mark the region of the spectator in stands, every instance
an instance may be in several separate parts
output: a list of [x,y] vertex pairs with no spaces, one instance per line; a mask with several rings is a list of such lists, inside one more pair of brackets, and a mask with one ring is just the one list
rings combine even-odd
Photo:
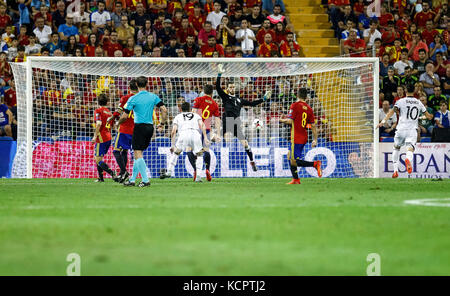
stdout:
[[133,57],[144,57],[143,53],[143,49],[142,46],[138,45],[135,45],[133,52],[134,53]]
[[215,51],[219,52],[219,56],[222,57],[224,56],[224,50],[222,45],[216,43],[216,39],[215,37],[211,35],[208,39],[208,43],[202,46],[201,49],[201,50],[203,57],[212,57],[212,56]]
[[19,29],[19,36],[18,34],[17,38],[19,42],[19,45],[23,45],[24,46],[28,45],[29,42],[27,32],[27,27],[25,25],[21,25]]
[[429,55],[431,59],[431,60],[436,61],[436,55],[437,53],[441,53],[442,55],[447,56],[447,46],[443,41],[442,37],[438,34],[434,37],[434,42],[431,43],[429,47]]
[[385,99],[389,101],[390,102],[392,102],[394,98],[397,94],[396,95],[397,88],[401,83],[399,77],[395,75],[395,72],[393,67],[392,66],[388,68],[388,74],[387,76],[383,78],[382,83],[380,89],[381,90],[380,95],[380,100],[384,100]]
[[41,5],[40,9],[38,13],[34,15],[34,21],[36,22],[37,19],[41,17],[44,19],[44,23],[51,28],[53,28],[52,15],[49,11],[50,7],[49,7],[45,5]]
[[145,42],[144,43],[142,47],[143,54],[149,57],[150,57],[153,50],[156,45],[155,39],[153,35],[148,35]]
[[387,46],[389,45],[393,45],[395,40],[401,38],[400,34],[396,31],[394,23],[394,21],[388,21],[387,28],[387,30],[383,33],[381,38],[383,43],[383,45]]
[[[236,36],[236,41],[240,43],[241,49],[243,53],[248,55],[252,54],[255,47],[253,42],[257,40],[256,39],[255,35],[252,30],[248,28],[248,22],[247,20],[243,20],[241,24],[241,29],[237,31]],[[278,22],[277,27],[278,25],[279,24],[283,24]]]
[[12,76],[12,70],[10,65],[7,60],[7,53],[5,52],[0,52],[0,76],[5,82],[5,80],[9,80]]
[[449,115],[448,108],[448,104],[446,100],[442,100],[440,103],[440,108],[435,114],[434,121],[435,119],[435,128],[449,128],[450,126]]
[[95,55],[95,49],[98,47],[99,43],[98,38],[97,40],[97,35],[93,33],[92,32],[89,36],[89,40],[88,42],[83,49],[83,52],[85,56],[90,57],[94,57]]
[[344,42],[344,52],[351,57],[366,57],[366,45],[363,39],[357,38],[357,32],[355,31],[351,31],[349,35],[349,39]]
[[32,55],[32,56],[36,56],[40,55],[40,51],[42,47],[42,45],[36,43],[36,38],[34,34],[32,32],[29,37],[29,43],[26,47],[25,45],[25,53],[27,56]]
[[419,60],[414,62],[413,67],[413,74],[419,77],[425,72],[425,68],[427,61],[427,54],[425,50],[423,49],[421,49],[417,52],[419,52]]
[[393,16],[387,9],[387,4],[383,4],[380,8],[380,15],[378,19],[379,21],[379,25],[382,31],[383,30],[388,30],[389,21],[394,21],[394,17]]
[[428,20],[426,23],[426,28],[422,31],[421,36],[423,41],[429,46],[435,40],[435,36],[440,34],[439,33],[436,29],[433,28],[433,22],[432,20]]
[[51,18],[52,20],[52,28],[53,32],[57,32],[60,25],[64,24],[66,22],[66,18],[67,14],[66,13],[66,9],[64,1],[60,0],[56,3],[56,9],[53,13]]
[[109,40],[106,42],[104,42],[103,46],[104,50],[105,48],[106,56],[110,57],[114,57],[114,52],[117,50],[123,50],[123,49],[122,45],[118,42],[118,34],[116,31],[112,31],[114,32],[111,32]]
[[135,45],[136,45],[133,37],[129,37],[127,41],[127,42],[126,46],[122,50],[124,58],[125,57],[133,57],[134,55],[134,51]]
[[201,54],[199,47],[195,42],[195,39],[193,35],[189,35],[186,40],[186,44],[182,47],[185,53],[186,57],[195,57],[197,56],[197,52],[200,52]]
[[264,20],[264,21],[262,26],[256,35],[256,37],[258,44],[260,44],[264,43],[265,36],[268,32],[271,36],[272,38],[272,42],[275,38],[275,32],[272,28],[271,30],[271,24],[269,20],[268,19]]
[[[177,41],[182,47],[186,42],[187,37],[191,35],[191,36],[195,36],[195,29],[189,24],[189,20],[187,16],[183,16],[182,20],[181,21],[181,25],[180,29],[178,29],[176,33]],[[224,34],[224,31],[220,33]],[[223,16],[227,17],[228,20],[228,16]],[[224,38],[228,37],[228,35]]]
[[443,1],[441,6],[439,7],[440,6],[435,7],[435,11],[436,15],[434,19],[434,21],[438,26],[439,29],[446,29],[448,24],[448,15],[449,17],[448,3],[447,1]]
[[[420,133],[424,135],[431,135],[434,127],[434,125],[433,121],[428,119],[421,113],[419,119],[418,124]],[[425,106],[427,112],[431,114],[435,114],[435,110],[427,105],[427,98],[425,94],[422,94],[419,99],[421,103]]]
[[154,48],[151,56],[154,57],[161,57],[161,47],[159,46],[158,46],[154,47]]
[[394,67],[396,74],[402,77],[403,77],[405,73],[405,68],[409,66],[411,69],[413,66],[413,62],[409,60],[408,59],[408,50],[406,49],[402,49],[401,51],[400,60],[394,63]]
[[212,28],[216,28],[221,24],[222,18],[225,14],[226,15],[222,10],[221,12],[221,4],[219,1],[215,1],[217,2],[214,2],[214,11],[210,12],[207,16],[207,21],[211,22]]
[[[128,39],[130,38],[134,38],[135,34],[135,28],[129,25],[128,21],[128,17],[126,15],[122,15],[124,16],[121,16],[121,20],[120,25],[116,27],[116,31],[118,35],[118,40],[121,45],[125,45]],[[141,44],[142,37],[143,36],[138,33],[137,37],[138,43],[139,44]],[[154,35],[156,36],[155,32]],[[138,31],[141,32],[141,31],[142,30]],[[150,25],[151,27],[151,22]]]
[[22,62],[25,62],[26,60],[25,50],[25,46],[22,45],[18,45],[17,50],[17,57],[12,61],[18,63]]
[[404,75],[401,79],[401,84],[406,86],[411,85],[415,85],[418,81],[418,77],[412,74],[412,69],[410,66],[406,66],[404,69]]
[[399,85],[397,88],[397,94],[393,101],[389,103],[392,105],[395,105],[396,102],[401,99],[405,97],[406,96],[405,93],[405,86],[403,85]]
[[411,41],[412,41],[412,33],[414,32],[418,32],[417,25],[415,23],[411,23],[411,26],[410,24],[409,29],[405,30],[402,36],[402,37],[406,44],[407,43]]
[[36,36],[37,40],[41,45],[45,45],[49,42],[51,37],[52,31],[51,27],[47,26],[44,22],[44,18],[40,17],[36,19],[36,27],[33,31],[33,32]]
[[236,40],[235,38],[236,34],[235,30],[231,27],[229,18],[226,14],[222,19],[222,21],[220,25],[216,28],[217,34],[217,43],[221,44],[224,47],[228,45],[234,45],[236,44]]
[[[97,1],[98,10],[92,13],[91,16],[91,20],[92,32],[95,33],[99,32],[97,33],[103,34],[106,27],[106,26],[111,27],[111,17],[109,12],[105,10],[105,3],[101,1],[99,1],[98,3]],[[113,52],[111,53],[112,55],[110,56],[113,56]]]
[[[90,12],[86,11],[86,5],[85,3],[81,1],[79,5],[79,11],[75,11],[73,14],[73,19],[74,25],[78,27],[79,28],[84,24],[89,24],[90,22]],[[116,2],[121,4],[120,0],[119,2]]]
[[280,22],[276,24],[275,29],[275,35],[274,42],[278,44],[276,45],[280,45],[283,40],[286,41],[287,41],[287,37],[286,39],[287,33],[290,31],[285,28],[283,23]]
[[402,47],[402,43],[401,39],[396,39],[393,46],[386,46],[385,48],[386,54],[387,52],[390,56],[390,62],[393,63],[394,63],[400,60],[401,53],[402,49],[404,49],[407,47],[403,46]]
[[[267,18],[273,26],[277,24],[279,22],[283,22],[283,23],[286,27],[288,24],[288,22],[287,17],[282,14],[281,13],[281,6],[279,5],[275,5],[273,11],[273,13],[267,16]],[[259,7],[258,5],[257,7]]]
[[[156,32],[152,27],[152,21],[150,20],[146,20],[144,26],[137,33],[137,44],[142,45],[145,41],[147,36],[150,35],[154,35],[155,39],[157,36]],[[127,34],[129,35],[127,39],[134,36],[134,28],[124,23],[123,29],[124,28],[128,27],[129,28]],[[133,32],[131,35],[130,29],[133,28]]]
[[446,71],[446,75],[445,77],[441,77],[441,81],[443,92],[447,97],[450,97],[450,67],[447,67]]
[[435,16],[435,13],[428,8],[430,8],[429,3],[425,1],[425,2],[422,3],[422,11],[418,12],[414,17],[414,21],[418,27],[420,29],[424,29],[428,20],[434,20]]
[[243,11],[241,7],[238,7],[235,11],[234,15],[231,15],[230,19],[232,27],[233,27],[235,31],[239,30],[241,28],[240,26],[243,19],[246,19],[246,17],[247,16],[243,15]]
[[446,96],[442,94],[442,90],[440,86],[435,86],[434,89],[434,94],[430,95],[428,98],[428,103],[429,107],[434,109],[434,111],[438,111],[440,107],[440,103],[442,100],[446,101],[447,99],[447,97]]
[[[203,26],[206,20],[206,18],[201,12],[200,4],[196,3],[193,8],[193,12],[189,17],[189,22],[192,27],[195,31],[195,33],[196,37],[203,28]],[[242,14],[242,9],[241,12]]]
[[[262,26],[263,23],[266,18],[262,13],[261,15],[261,7],[258,5],[254,5],[251,11],[251,14],[248,15],[246,19],[247,19],[249,29],[251,29],[254,33],[256,35],[258,31]],[[279,12],[279,8],[274,9]]]
[[421,74],[419,80],[419,81],[423,83],[424,89],[424,90],[428,96],[430,96],[435,93],[434,92],[434,87],[436,86],[440,86],[440,83],[439,76],[433,72],[434,68],[434,64],[430,61],[426,63],[425,69],[425,73]]
[[262,0],[262,10],[265,15],[269,15],[272,14],[275,6],[278,5],[281,7],[281,13],[285,12],[285,8],[284,4],[282,0]]
[[369,29],[365,29],[363,33],[364,41],[366,42],[368,50],[369,48],[370,50],[373,46],[375,39],[380,38],[382,38],[382,34],[378,31],[377,26],[378,28],[378,22],[374,20],[371,20],[370,23],[370,27]]
[[287,41],[282,40],[280,47],[280,53],[282,57],[292,57],[294,51],[298,52],[300,51],[300,47],[296,41],[295,43],[294,37],[294,33],[292,32],[288,32],[286,36]]
[[258,51],[258,57],[273,57],[273,52],[278,52],[278,47],[274,42],[273,44],[272,36],[270,33],[266,33],[264,40],[260,45]]
[[51,40],[46,46],[49,50],[51,57],[53,54],[56,49],[64,50],[64,48],[59,38],[59,37],[58,33],[53,33],[51,36]]
[[17,104],[17,96],[15,83],[14,79],[10,79],[8,82],[8,86],[4,94],[4,101],[7,106],[11,109],[13,109]]
[[97,47],[96,49],[95,47],[95,57],[103,57],[105,56],[105,52],[101,47]]
[[123,5],[121,1],[117,1],[116,3],[115,1],[114,11],[110,13],[111,19],[112,27],[117,29],[118,27],[122,25],[123,16],[127,17],[127,24],[128,22],[128,16],[126,12],[124,11],[123,10]]
[[6,15],[7,8],[6,4],[2,2],[1,4],[0,2],[0,34],[3,34],[6,27],[12,25],[12,19],[7,13]]
[[25,0],[17,0],[19,4],[18,9],[19,7],[19,11],[20,17],[19,22],[20,26],[24,25],[27,27],[27,31],[31,31],[32,28],[31,23],[30,12],[26,4],[25,5]]
[[175,31],[172,27],[172,20],[168,19],[167,18],[164,22],[164,26],[162,30],[158,31],[157,34],[158,42],[163,46],[168,44],[171,39],[175,39],[176,41],[176,33]]
[[[178,57],[177,51],[180,47],[178,43],[177,42],[176,37],[172,36],[170,39],[168,44],[164,46],[164,47],[162,51],[162,56],[165,57]],[[215,37],[214,40],[215,42]]]
[[389,67],[393,65],[390,62],[390,57],[388,53],[384,53],[386,54],[383,54],[380,64],[380,72],[379,77],[380,75],[380,80],[384,79],[382,78],[386,76],[387,76],[387,72]]
[[446,60],[444,60],[443,53],[439,52],[437,53],[436,54],[436,60],[434,63],[434,70],[432,70],[440,76],[438,77],[445,77],[446,75],[446,69],[450,67],[450,61]]
[[414,61],[418,61],[419,59],[419,53],[418,53],[420,49],[424,49],[428,54],[428,46],[424,42],[420,40],[420,37],[418,32],[412,32],[412,39],[411,41],[407,43],[406,47],[409,51],[408,54],[410,58]]
[[349,34],[351,31],[355,31],[357,33],[357,37],[360,38],[360,34],[359,31],[354,28],[354,22],[351,20],[347,20],[346,27],[346,29],[341,32],[340,36],[341,44],[343,44],[348,38]]
[[447,28],[442,32],[442,36],[444,41],[448,48],[449,46],[450,48],[450,21],[448,21],[447,24]]
[[60,39],[63,45],[66,46],[68,42],[69,37],[71,36],[75,36],[77,43],[79,40],[79,34],[78,29],[77,27],[73,25],[73,15],[67,15],[66,19],[66,23],[59,26],[58,31]]
[[350,20],[352,23],[352,28],[354,28],[353,25],[357,23],[357,19],[352,10],[350,5],[346,5],[344,8],[343,12],[339,12],[339,14],[337,18],[337,28],[335,29],[338,34],[337,36],[341,36],[341,32],[347,29],[348,31],[348,21]]
[[411,24],[410,16],[406,13],[403,13],[401,17],[401,18],[396,21],[395,26],[398,32],[403,36],[404,32],[407,31]]
[[183,92],[181,93],[181,97],[182,95],[187,103],[188,101],[191,105],[192,104],[196,97],[197,99],[198,95],[198,94],[193,88],[192,80],[189,78],[185,78],[183,82]]
[[[384,124],[380,129],[380,135],[386,134],[389,136],[393,136],[395,135],[395,131],[397,124],[397,115],[393,114]],[[390,109],[390,103],[388,100],[384,100],[382,104],[382,108],[380,109],[379,110],[379,115],[380,121],[379,119],[380,123],[382,119],[386,117],[387,113],[389,113]]]

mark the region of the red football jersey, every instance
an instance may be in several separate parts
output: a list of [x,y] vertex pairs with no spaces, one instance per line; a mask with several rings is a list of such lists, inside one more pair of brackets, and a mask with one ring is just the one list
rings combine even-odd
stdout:
[[95,122],[100,121],[102,122],[100,129],[100,134],[98,138],[97,136],[96,143],[103,143],[111,140],[110,125],[110,124],[107,120],[112,114],[108,108],[106,107],[101,107],[97,109],[96,109],[94,113]]
[[209,130],[211,129],[211,120],[212,116],[219,117],[220,117],[220,115],[218,105],[210,96],[204,95],[206,96],[198,97],[194,100],[194,103],[193,108],[194,108],[198,109],[198,113],[202,118],[206,126],[206,129]]
[[292,126],[291,133],[291,140],[296,144],[306,144],[308,139],[307,125],[315,122],[315,120],[312,108],[305,102],[301,101],[297,101],[291,105],[290,110],[288,117],[289,118],[293,119],[294,122]]
[[[119,128],[119,133],[127,134],[131,135],[133,134],[134,126],[134,115],[133,111],[131,111],[126,121],[121,124]],[[129,94],[121,97],[120,102],[119,109],[123,111],[124,107],[131,96],[135,95],[131,93]]]

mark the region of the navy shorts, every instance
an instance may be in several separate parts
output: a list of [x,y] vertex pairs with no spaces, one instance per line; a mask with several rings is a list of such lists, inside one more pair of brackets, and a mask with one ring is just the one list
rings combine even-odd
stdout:
[[127,150],[131,149],[132,141],[132,135],[128,134],[120,133],[118,133],[115,138],[114,143],[114,150],[119,150],[117,151],[123,150]]
[[106,155],[108,151],[111,144],[111,141],[107,141],[107,142],[100,143],[96,143],[95,146],[95,156],[98,157],[102,157]]
[[296,159],[301,159],[301,155],[305,144],[296,144],[290,143],[290,158],[288,159],[293,159],[298,160]]

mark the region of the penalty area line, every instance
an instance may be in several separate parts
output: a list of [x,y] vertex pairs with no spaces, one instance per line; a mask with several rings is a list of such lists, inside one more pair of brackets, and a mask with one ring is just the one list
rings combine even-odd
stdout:
[[405,200],[404,203],[410,205],[428,206],[443,207],[450,207],[450,198],[432,198],[428,199],[423,199],[409,200]]

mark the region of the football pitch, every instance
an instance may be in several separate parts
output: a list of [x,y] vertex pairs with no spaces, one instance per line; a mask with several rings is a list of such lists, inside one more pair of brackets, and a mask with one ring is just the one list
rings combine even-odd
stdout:
[[[126,188],[109,180],[102,184],[86,179],[79,180],[69,179],[0,180],[0,275],[66,275],[68,253],[77,253],[80,257],[81,275],[365,275],[369,264],[367,256],[372,253],[379,254],[381,275],[450,275],[450,180],[434,181],[426,179],[302,179],[302,185],[284,185],[290,179],[247,179],[215,179],[210,183],[194,183],[189,179],[153,180],[150,188]],[[434,206],[410,205],[405,200],[441,198]]]

